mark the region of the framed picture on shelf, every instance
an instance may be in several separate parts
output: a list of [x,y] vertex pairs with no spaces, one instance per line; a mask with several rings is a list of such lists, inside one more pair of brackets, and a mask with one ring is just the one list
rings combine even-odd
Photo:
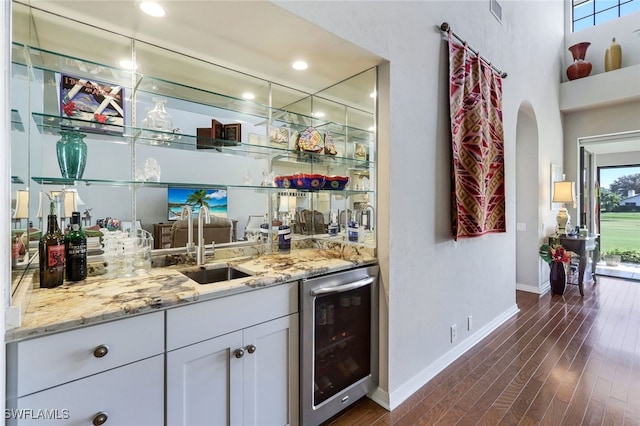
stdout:
[[241,123],[234,123],[232,124],[226,124],[223,126],[224,134],[224,139],[230,141],[241,142]]
[[63,120],[62,124],[72,127],[78,127],[82,130],[88,130],[115,133],[124,133],[124,120],[125,116],[124,103],[124,90],[122,86],[61,74],[60,79],[60,117],[80,120],[75,122]]
[[212,119],[211,126],[212,132],[212,136],[214,139],[218,139],[223,140],[224,138],[224,124],[214,119]]
[[216,146],[216,141],[213,135],[213,128],[197,128],[196,131],[197,138],[196,139],[197,149],[210,149],[219,147],[220,146],[219,142]]
[[269,139],[270,145],[276,147],[285,149],[289,149],[289,141],[290,133],[288,128],[280,127],[271,127],[269,133]]

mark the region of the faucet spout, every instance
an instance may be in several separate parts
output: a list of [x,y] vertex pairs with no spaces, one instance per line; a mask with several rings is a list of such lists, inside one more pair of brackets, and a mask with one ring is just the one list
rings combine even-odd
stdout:
[[187,241],[186,246],[187,253],[194,251],[195,246],[193,236],[193,221],[192,208],[188,205],[184,205],[182,208],[181,216],[184,220],[186,215],[187,224],[188,228],[188,237]]
[[204,223],[210,224],[210,212],[208,206],[202,205],[199,210],[198,219],[198,241],[196,249],[196,262],[198,266],[204,264],[205,247],[204,236]]

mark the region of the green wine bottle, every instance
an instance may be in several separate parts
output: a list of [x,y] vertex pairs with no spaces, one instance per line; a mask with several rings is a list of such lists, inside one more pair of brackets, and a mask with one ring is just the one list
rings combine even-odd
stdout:
[[47,231],[42,237],[39,242],[39,261],[40,283],[40,288],[51,288],[59,286],[63,284],[64,278],[65,250],[64,237],[58,225],[57,216],[54,214],[48,214],[48,222]]
[[69,281],[77,281],[84,280],[87,276],[87,240],[85,232],[81,226],[80,221],[80,212],[73,212],[71,219],[71,229],[65,238],[65,251],[66,273],[66,279]]

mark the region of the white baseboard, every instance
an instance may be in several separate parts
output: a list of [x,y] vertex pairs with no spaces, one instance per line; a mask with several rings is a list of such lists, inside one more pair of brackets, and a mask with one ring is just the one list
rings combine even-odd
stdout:
[[[373,392],[374,397],[371,397],[374,401],[388,410],[393,410],[443,370],[450,364],[481,340],[487,336],[511,317],[516,314],[519,310],[516,303],[500,315],[456,346],[407,382],[395,390],[389,393],[381,391],[377,394],[377,390]],[[380,402],[375,397],[382,399]]]
[[524,284],[516,283],[516,289],[519,290],[527,292],[532,293],[543,295],[550,291],[550,282],[546,281],[541,287]]

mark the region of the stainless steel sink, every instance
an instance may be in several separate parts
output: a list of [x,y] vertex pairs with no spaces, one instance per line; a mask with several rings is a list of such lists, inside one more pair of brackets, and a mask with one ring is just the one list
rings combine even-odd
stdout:
[[182,274],[195,281],[201,284],[207,284],[230,280],[238,278],[247,277],[251,275],[232,267],[226,266],[220,266],[218,267],[214,267],[188,271],[181,271]]

